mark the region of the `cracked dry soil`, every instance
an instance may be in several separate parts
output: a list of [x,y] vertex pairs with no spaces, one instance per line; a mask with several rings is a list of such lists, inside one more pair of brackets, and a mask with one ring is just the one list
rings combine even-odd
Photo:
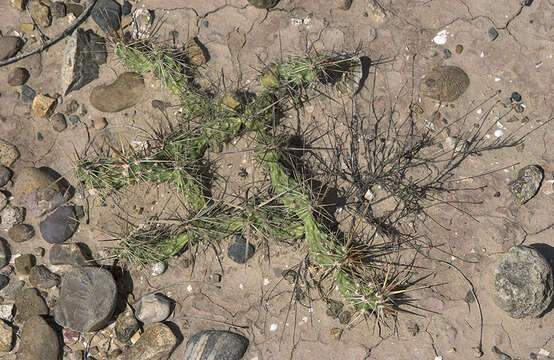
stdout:
[[[506,122],[493,128],[513,131],[522,126],[527,132],[552,118],[554,99],[554,27],[554,4],[548,0],[534,0],[530,6],[522,6],[519,1],[445,0],[381,0],[385,17],[376,16],[370,0],[354,0],[350,10],[339,10],[334,0],[283,0],[271,11],[256,9],[244,0],[145,0],[134,3],[134,8],[145,7],[164,20],[158,36],[168,42],[170,30],[179,32],[178,42],[196,35],[209,51],[210,59],[203,71],[208,78],[223,74],[228,88],[255,81],[259,70],[273,59],[315,51],[356,51],[382,63],[372,70],[382,79],[374,90],[384,102],[388,96],[398,97],[397,112],[406,114],[412,94],[428,115],[437,110],[437,102],[418,97],[416,85],[423,74],[436,65],[453,65],[463,68],[471,80],[468,90],[456,101],[440,108],[451,120],[474,108],[468,121],[477,121],[482,113],[481,101],[501,89],[500,99],[516,91],[523,97],[524,113],[515,115],[529,122]],[[398,315],[395,334],[373,332],[373,323],[361,323],[350,330],[326,314],[326,305],[321,301],[290,303],[293,286],[281,279],[280,272],[300,262],[305,251],[291,251],[290,247],[271,244],[268,254],[261,250],[244,266],[228,260],[222,247],[218,258],[212,249],[199,249],[194,268],[185,266],[183,257],[171,259],[167,272],[157,278],[140,269],[131,270],[135,297],[178,281],[190,281],[187,285],[168,288],[164,293],[176,301],[174,320],[185,340],[175,351],[170,359],[182,359],[185,342],[193,333],[210,328],[229,329],[225,325],[199,320],[178,320],[186,315],[245,325],[248,329],[237,329],[251,340],[245,359],[437,359],[471,359],[479,340],[479,313],[475,302],[465,301],[470,287],[457,271],[445,264],[423,260],[419,265],[432,271],[431,283],[441,285],[411,293],[421,311]],[[483,359],[498,359],[491,347],[495,346],[514,359],[528,359],[542,349],[554,352],[554,311],[533,319],[512,319],[495,306],[490,296],[494,269],[502,254],[514,244],[543,243],[554,247],[554,229],[538,232],[552,223],[553,195],[541,190],[530,202],[517,207],[506,186],[523,166],[536,163],[544,169],[546,181],[554,177],[554,128],[549,124],[528,136],[523,149],[508,148],[472,158],[457,173],[459,178],[506,168],[464,183],[475,190],[466,194],[463,200],[480,203],[470,207],[470,217],[449,207],[434,215],[445,227],[429,226],[447,251],[435,256],[452,263],[472,281],[483,310]],[[44,52],[0,70],[0,131],[3,138],[17,145],[22,155],[15,169],[27,166],[49,166],[73,181],[74,149],[80,152],[91,138],[98,144],[131,141],[141,136],[137,129],[163,116],[149,105],[154,98],[176,104],[176,99],[156,80],[146,75],[147,90],[142,101],[132,108],[107,116],[110,125],[102,131],[94,131],[89,120],[106,116],[89,105],[90,89],[114,79],[124,68],[111,54],[97,80],[64,98],[64,103],[74,99],[89,108],[80,125],[56,134],[47,120],[34,118],[28,105],[20,103],[5,81],[12,66],[24,66],[32,73],[28,84],[39,93],[60,93],[59,73],[63,41]],[[71,241],[86,242],[97,255],[107,236],[97,229],[116,230],[122,227],[116,214],[137,223],[160,210],[172,194],[163,186],[139,190],[144,193],[143,199],[123,199],[103,205],[90,202],[90,226],[81,226]],[[219,158],[223,171],[231,175],[253,166],[243,150],[250,144],[243,140],[226,145]],[[0,6],[0,21],[3,33],[19,28],[26,15],[18,14],[5,0]],[[45,243],[37,236],[31,241],[19,244],[11,251],[24,253]],[[314,102],[313,113],[302,120],[308,126],[330,102]],[[432,40],[439,31],[446,30],[446,42],[440,46]],[[370,103],[368,86],[359,94],[361,106]],[[332,328],[345,329],[339,341],[329,336]],[[500,35],[492,42],[487,33],[492,26]],[[81,26],[100,32],[90,18]],[[133,207],[144,207],[144,214],[135,213]],[[240,192],[245,184],[229,184]],[[218,274],[223,274],[221,283],[213,283]],[[64,27],[54,24],[48,33]],[[456,51],[457,44],[463,46],[463,52]],[[443,56],[447,48],[452,56]],[[38,131],[45,137],[38,141]]]

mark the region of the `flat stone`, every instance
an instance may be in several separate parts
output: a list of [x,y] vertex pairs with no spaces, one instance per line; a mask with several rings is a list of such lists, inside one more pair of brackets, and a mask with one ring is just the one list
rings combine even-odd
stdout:
[[13,36],[4,36],[0,38],[0,60],[4,60],[12,57],[23,47],[24,43],[23,39],[21,37]]
[[470,80],[465,71],[458,67],[454,66],[442,66],[432,70],[426,74],[420,85],[420,91],[422,95],[440,101],[451,102],[459,98],[466,90],[470,84]]
[[519,170],[517,178],[512,182],[508,184],[508,188],[512,194],[517,203],[521,205],[526,203],[536,195],[541,185],[544,175],[542,168],[536,165],[529,165]]
[[43,168],[24,168],[19,174],[15,182],[14,194],[19,201],[25,205],[31,215],[36,218],[41,216],[47,212],[52,210],[62,204],[66,201],[66,190],[62,185],[60,178],[56,178],[55,175]]
[[278,4],[279,0],[248,0],[248,2],[252,5],[257,8],[264,9],[268,9],[272,8]]
[[9,73],[8,78],[8,84],[11,86],[20,86],[26,83],[29,78],[30,75],[27,69],[20,67],[16,67],[18,68],[15,68]]
[[30,272],[32,267],[36,265],[36,259],[34,255],[30,254],[24,254],[14,259],[16,260],[14,262],[15,268],[17,273],[21,275],[28,275]]
[[45,28],[50,26],[52,22],[52,18],[50,12],[49,6],[43,5],[39,0],[34,0],[29,2],[27,8],[35,22],[42,28]]
[[106,326],[115,309],[117,292],[116,284],[111,273],[104,269],[91,267],[76,267],[68,271],[62,276],[62,280],[59,299],[55,306],[54,313],[56,322],[62,326],[82,332],[87,332],[99,330]]
[[166,325],[162,323],[154,323],[146,326],[142,335],[134,345],[126,349],[117,360],[158,360],[167,359],[174,349],[177,343],[177,339],[170,328]]
[[186,350],[183,359],[188,360],[217,359],[236,360],[240,360],[245,353],[249,344],[249,340],[242,335],[227,331],[215,330],[206,330],[192,336],[188,341],[186,345]]
[[52,128],[57,132],[61,132],[67,128],[67,124],[64,113],[55,113],[50,119],[51,125],[52,123]]
[[24,323],[21,335],[21,339],[17,355],[16,360],[59,360],[61,353],[61,346],[57,332],[40,316],[35,316],[30,318]]
[[59,243],[54,245],[50,248],[49,255],[49,262],[53,265],[69,265],[82,266],[87,264],[87,260],[84,254],[84,244],[76,243]]
[[20,291],[15,300],[15,304],[16,312],[15,320],[18,322],[24,322],[28,319],[34,316],[39,315],[49,315],[49,309],[44,299],[40,295],[37,289],[33,288],[27,288]]
[[228,255],[231,259],[237,263],[243,264],[252,257],[255,251],[254,246],[246,241],[246,240],[243,236],[237,235],[235,238],[235,242],[231,244],[228,248]]
[[9,282],[9,283],[1,292],[1,296],[8,300],[15,300],[19,294],[23,289],[25,285],[25,282],[21,280],[13,280]]
[[57,209],[49,215],[42,221],[41,221],[39,226],[42,237],[45,241],[52,244],[64,242],[72,236],[76,230],[79,224],[73,206],[64,206]]
[[139,102],[143,95],[145,86],[143,77],[140,74],[132,72],[125,72],[120,75],[113,83],[99,86],[93,89],[90,95],[90,103],[98,110],[104,112],[118,112],[133,106]]
[[16,146],[10,144],[5,141],[0,139],[0,164],[8,168],[12,166],[18,158],[19,158],[20,154]]
[[547,310],[553,299],[554,293],[553,271],[547,259],[535,249],[524,246],[516,246],[511,248],[501,261],[495,270],[495,279],[493,295],[492,296],[495,304],[513,318],[538,317]]
[[91,13],[91,16],[95,23],[106,33],[112,33],[120,29],[121,19],[121,9],[120,5],[116,2],[112,0],[98,0]]
[[52,273],[45,265],[38,265],[33,267],[32,267],[30,272],[29,281],[33,287],[43,289],[47,289],[58,286],[60,281],[60,277],[56,274]]
[[13,241],[16,242],[21,243],[19,242],[24,242],[32,238],[35,234],[34,228],[30,225],[26,224],[18,224],[11,227],[8,232],[8,238]]
[[0,238],[0,269],[9,264],[9,263],[11,256],[10,248],[7,242],[2,238]]
[[106,62],[107,53],[104,38],[96,34],[91,30],[84,30],[80,28],[71,36],[67,38],[61,72],[62,87],[66,96],[73,91],[80,89],[92,81],[98,78],[99,74],[99,65]]
[[139,324],[133,313],[132,309],[128,308],[118,316],[115,325],[115,333],[118,340],[123,343],[127,343],[131,338],[139,329]]
[[0,212],[1,224],[1,228],[8,229],[15,225],[20,224],[24,222],[26,213],[25,208],[12,206],[13,205],[8,205]]
[[12,350],[14,343],[14,329],[6,322],[4,320],[0,320],[0,352],[8,352]]
[[12,174],[11,170],[3,165],[0,165],[0,187],[2,187],[4,186],[11,180]]
[[136,303],[135,307],[135,311],[137,319],[146,324],[157,322],[161,322],[167,319],[171,313],[171,309],[172,305],[169,299],[161,294],[150,294],[143,297]]

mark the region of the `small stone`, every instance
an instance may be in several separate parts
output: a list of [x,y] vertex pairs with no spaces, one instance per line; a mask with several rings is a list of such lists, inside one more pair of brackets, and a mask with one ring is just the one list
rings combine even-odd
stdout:
[[9,200],[8,199],[6,195],[2,192],[0,192],[0,211],[2,211],[7,205]]
[[242,335],[227,331],[217,330],[206,330],[194,335],[188,340],[183,358],[185,360],[215,359],[240,360],[246,351],[250,341]]
[[517,92],[513,92],[511,95],[511,99],[515,102],[520,102],[522,99],[521,95]]
[[61,132],[67,128],[67,123],[65,117],[63,113],[56,113],[51,117],[50,121],[52,124],[53,129],[57,132]]
[[76,219],[76,215],[73,206],[64,206],[59,208],[53,213],[47,216],[44,220],[40,222],[40,231],[42,236],[45,241],[51,244],[60,243],[65,241],[73,235],[77,228],[79,223]]
[[77,101],[73,99],[66,105],[65,112],[66,114],[70,114],[75,113],[78,109],[80,104]]
[[21,275],[28,275],[33,267],[34,267],[36,263],[36,259],[34,255],[30,254],[24,254],[14,259],[15,260],[14,264],[15,266],[16,272]]
[[36,91],[30,87],[26,85],[23,85],[22,87],[21,94],[21,98],[22,102],[26,103],[31,104],[36,96]]
[[16,68],[15,68],[9,73],[8,78],[8,84],[11,86],[20,86],[26,83],[29,77],[29,73],[26,68],[18,67]]
[[448,49],[444,49],[443,51],[443,55],[444,59],[449,59],[452,55],[451,51]]
[[39,141],[43,141],[44,139],[44,137],[41,132],[37,132],[37,140]]
[[33,100],[32,109],[36,116],[43,117],[47,117],[55,106],[57,102],[56,99],[51,98],[47,96],[39,94]]
[[470,84],[470,80],[468,76],[461,68],[454,66],[443,66],[432,70],[426,74],[423,80],[420,84],[420,91],[424,96],[441,101],[450,102],[459,98],[466,90]]
[[166,297],[161,294],[156,293],[147,295],[141,298],[135,306],[135,313],[138,320],[146,324],[158,322],[162,322],[168,318],[171,312],[172,305],[170,300]]
[[50,248],[49,255],[49,260],[50,264],[55,265],[67,265],[82,266],[87,264],[87,260],[84,254],[85,250],[85,245],[80,243],[59,243],[54,245]]
[[335,1],[336,5],[336,9],[337,8],[341,10],[348,10],[350,9],[353,2],[353,0],[337,0]]
[[0,60],[4,60],[8,59],[12,57],[23,47],[24,43],[23,39],[21,37],[13,36],[2,36],[0,39]]
[[7,229],[8,229],[15,225],[23,223],[25,219],[25,208],[12,206],[13,205],[7,205],[0,214],[1,222],[1,227]]
[[22,290],[17,296],[15,300],[16,315],[15,318],[17,322],[24,322],[28,319],[34,316],[39,315],[48,315],[49,311],[48,307],[44,299],[40,295],[39,291],[34,288],[27,288]]
[[80,332],[72,329],[64,328],[62,331],[63,336],[64,344],[69,345],[73,345],[77,343],[80,338]]
[[116,305],[117,289],[113,276],[106,269],[91,267],[74,267],[68,271],[62,276],[62,280],[59,299],[56,303],[54,311],[55,321],[62,326],[82,332],[87,332],[99,330],[106,326],[114,311]]
[[534,0],[523,0],[522,4],[523,6],[527,6],[527,7],[531,6]]
[[9,264],[10,259],[11,255],[10,249],[8,244],[4,239],[0,238],[0,269]]
[[78,124],[80,120],[80,117],[77,115],[70,115],[69,117],[69,121],[71,128],[75,128]]
[[152,267],[151,275],[154,276],[158,276],[164,273],[167,267],[167,265],[162,261],[158,262],[156,262]]
[[52,18],[50,12],[49,6],[43,5],[39,0],[34,0],[29,2],[27,8],[35,22],[42,28],[45,28],[50,26],[52,22]]
[[115,333],[118,340],[123,343],[127,343],[131,338],[139,329],[139,324],[134,315],[132,309],[128,308],[118,316],[115,325]]
[[190,64],[194,66],[199,66],[204,64],[208,61],[208,57],[207,53],[203,48],[198,39],[196,37],[188,40],[185,45],[185,51]]
[[508,184],[508,188],[519,205],[523,205],[535,196],[541,185],[544,175],[542,168],[537,165],[529,165],[519,170],[517,178],[512,182]]
[[103,118],[93,120],[92,124],[95,130],[99,131],[104,129],[107,125],[108,123],[106,118],[105,117],[101,117]]
[[134,30],[133,33],[133,37],[137,39],[147,39],[151,36],[154,17],[154,13],[150,10],[145,8],[140,8],[135,10],[133,14],[133,26]]
[[21,24],[21,29],[26,32],[33,32],[35,29],[35,25],[32,23],[25,23]]
[[122,8],[122,15],[125,16],[129,15],[130,14],[132,9],[132,5],[128,2],[130,1],[125,0],[123,3]]
[[340,341],[343,331],[343,329],[339,328],[333,328],[331,329],[330,330],[330,336],[333,340],[338,341]]
[[0,165],[0,187],[2,187],[6,185],[11,179],[12,175],[12,173],[10,169],[3,165]]
[[64,2],[58,1],[56,2],[54,2],[50,8],[52,15],[55,18],[61,18],[66,16],[66,7]]
[[46,266],[42,265],[38,265],[31,268],[29,280],[32,286],[38,288],[43,289],[47,289],[58,286],[60,281],[60,277],[56,274],[52,273]]
[[10,281],[8,285],[8,286],[3,289],[2,290],[2,295],[5,299],[10,300],[15,300],[25,286],[25,282],[21,280],[16,280],[14,281]]
[[16,224],[8,230],[8,235],[9,239],[13,241],[18,243],[26,241],[32,238],[35,234],[34,228],[30,225],[26,224]]
[[114,32],[120,29],[121,17],[121,9],[120,5],[116,2],[112,0],[98,0],[91,13],[91,16],[94,21],[104,32],[109,34]]
[[456,45],[455,50],[455,51],[457,54],[461,54],[462,53],[464,49],[463,45],[460,44]]
[[17,355],[17,360],[58,360],[61,356],[61,347],[58,338],[57,332],[40,316],[35,316],[28,319],[23,326],[19,348]]
[[0,139],[0,165],[10,168],[15,162],[19,158],[20,154],[17,147],[4,141]]
[[494,41],[498,36],[499,35],[497,31],[494,27],[490,27],[488,31],[488,36],[491,41]]
[[21,203],[25,205],[33,217],[38,218],[47,212],[52,210],[65,202],[67,198],[66,190],[59,176],[54,174],[49,168],[25,168],[20,173],[15,183],[14,193]]
[[553,300],[554,292],[553,271],[548,261],[540,252],[533,248],[524,246],[516,246],[511,248],[501,261],[495,270],[495,280],[493,294],[493,299],[496,305],[503,310],[510,316],[517,319],[527,317],[538,317],[546,310]]
[[231,244],[228,248],[228,254],[229,258],[236,262],[236,263],[243,264],[254,255],[255,249],[253,245],[247,242],[245,238],[239,235],[234,236],[235,242]]
[[91,91],[90,98],[91,104],[98,110],[104,112],[118,112],[133,106],[141,100],[145,88],[144,79],[140,74],[132,72],[125,72],[120,75],[113,83],[96,87]]
[[252,5],[257,8],[264,9],[268,9],[272,8],[278,4],[279,0],[248,0],[248,2]]
[[[126,349],[117,360],[156,360],[167,359],[177,344],[177,339],[169,327],[162,323],[154,323],[146,326],[143,333],[133,346]],[[235,358],[216,357],[215,359],[233,360]],[[184,359],[189,359],[185,355]]]
[[14,329],[7,323],[3,320],[0,320],[0,352],[9,352],[13,348],[14,342]]

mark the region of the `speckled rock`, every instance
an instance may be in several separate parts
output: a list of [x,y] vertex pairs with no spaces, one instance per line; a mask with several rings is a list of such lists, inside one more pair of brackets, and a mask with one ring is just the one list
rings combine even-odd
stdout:
[[5,141],[0,139],[0,164],[8,168],[12,166],[18,158],[19,158],[20,154],[16,146],[12,145]]
[[517,203],[521,205],[526,203],[536,195],[541,185],[544,175],[542,168],[536,165],[530,165],[519,170],[517,178],[512,182],[508,184],[508,188],[512,194]]
[[184,356],[184,360],[222,359],[231,360],[240,360],[246,351],[250,341],[242,335],[227,331],[215,330],[207,330],[193,335],[188,341],[186,345],[186,350]]
[[59,360],[61,353],[61,346],[57,332],[40,316],[34,316],[25,321],[21,334],[21,340],[16,359],[19,360]]
[[432,70],[426,74],[420,85],[420,91],[422,95],[440,101],[450,102],[459,98],[466,90],[470,84],[470,80],[467,74],[461,68],[454,66],[442,66]]
[[90,98],[90,102],[97,110],[110,113],[114,112],[118,112],[133,106],[139,102],[143,95],[145,86],[144,79],[140,74],[132,72],[125,72],[118,76],[118,77],[113,83],[96,87],[91,91]]
[[41,221],[39,226],[42,237],[48,243],[52,244],[64,242],[72,236],[76,230],[79,224],[73,206],[62,206],[49,215],[42,221]]
[[13,226],[24,222],[26,213],[25,208],[13,206],[8,204],[0,213],[1,223],[1,227],[5,229],[9,229]]
[[146,326],[142,335],[134,345],[126,349],[117,360],[158,360],[167,359],[177,344],[177,339],[170,328],[166,325],[162,323],[154,323]]
[[20,202],[26,206],[32,217],[39,217],[62,204],[66,201],[66,192],[58,178],[55,177],[43,168],[26,168],[21,170],[15,182],[14,195]]
[[38,315],[48,315],[49,309],[44,299],[40,295],[37,289],[33,288],[27,288],[20,291],[15,300],[16,314],[15,318],[17,322],[23,322],[32,317]]
[[133,335],[137,332],[139,328],[139,324],[133,313],[132,309],[128,308],[125,311],[118,315],[115,325],[115,333],[117,338],[120,342],[125,343],[129,341]]

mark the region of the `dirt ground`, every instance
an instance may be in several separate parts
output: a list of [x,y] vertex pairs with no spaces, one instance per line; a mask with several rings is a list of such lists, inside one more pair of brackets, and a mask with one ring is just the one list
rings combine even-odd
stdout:
[[[521,6],[519,1],[443,0],[439,1],[381,0],[385,16],[379,16],[368,0],[355,0],[349,11],[338,10],[334,0],[283,0],[270,12],[249,6],[245,0],[144,0],[133,5],[153,10],[163,24],[159,39],[169,41],[169,31],[177,30],[179,42],[196,35],[209,51],[210,59],[203,72],[217,82],[223,73],[228,89],[254,82],[263,64],[283,56],[304,54],[308,51],[347,52],[356,51],[380,63],[374,70],[379,78],[376,93],[397,98],[399,114],[407,114],[414,82],[436,64],[462,67],[470,77],[469,89],[451,106],[441,108],[453,119],[471,110],[468,120],[477,122],[490,104],[480,104],[499,89],[502,93],[492,101],[508,98],[514,90],[522,95],[527,123],[504,122],[491,129],[526,132],[538,127],[553,116],[554,92],[554,3],[549,0],[534,0],[530,6]],[[480,338],[479,312],[475,302],[469,304],[464,300],[470,288],[459,271],[442,263],[424,261],[420,264],[432,275],[425,283],[442,285],[409,293],[416,301],[418,315],[399,314],[395,331],[374,332],[373,322],[362,322],[350,329],[327,315],[324,301],[292,302],[292,285],[282,279],[281,272],[303,261],[307,249],[271,243],[268,251],[258,251],[246,265],[238,265],[227,257],[224,243],[217,257],[212,249],[199,249],[194,270],[184,265],[184,256],[170,260],[167,273],[153,278],[147,270],[131,269],[135,296],[179,282],[184,282],[161,291],[177,303],[172,321],[179,327],[183,340],[170,359],[182,359],[187,338],[202,329],[230,329],[244,334],[251,341],[245,360],[292,359],[471,359]],[[446,251],[435,256],[456,266],[473,284],[483,312],[483,359],[498,359],[490,347],[495,346],[515,359],[530,359],[530,353],[540,354],[541,349],[554,353],[554,311],[535,319],[512,319],[494,305],[490,296],[494,269],[502,254],[516,243],[554,245],[554,228],[538,232],[553,223],[552,208],[554,194],[546,194],[543,188],[528,204],[516,206],[506,186],[521,167],[535,163],[544,169],[545,181],[554,179],[554,128],[550,123],[529,135],[523,149],[507,148],[471,158],[456,174],[460,178],[506,168],[472,180],[469,187],[481,189],[462,193],[463,199],[481,203],[468,207],[471,217],[451,207],[441,207],[434,215],[448,227],[430,226],[425,229]],[[61,93],[60,62],[64,41],[42,53],[0,69],[0,137],[16,145],[22,154],[13,171],[28,166],[50,166],[75,184],[74,160],[92,138],[97,144],[139,140],[146,123],[161,120],[161,113],[150,105],[154,98],[176,104],[177,100],[154,78],[146,76],[147,91],[142,101],[132,108],[113,114],[101,114],[90,105],[89,93],[97,85],[111,81],[125,69],[111,53],[99,79],[64,98],[64,105],[74,98],[89,110],[79,125],[56,134],[47,120],[34,117],[29,105],[20,102],[5,80],[11,68],[24,65],[32,74],[27,84],[41,94]],[[136,224],[160,210],[172,195],[164,186],[152,186],[139,198],[129,196],[109,201],[103,206],[90,197],[90,225],[83,224],[70,241],[86,242],[98,257],[109,236],[98,230],[121,231],[119,215]],[[248,146],[247,140],[228,144],[218,156],[223,172],[235,176],[243,166],[250,174],[254,167],[245,152],[235,152]],[[19,13],[5,1],[0,4],[0,29],[5,36],[20,28],[20,24],[28,21],[27,14]],[[38,235],[31,241],[12,245],[12,253],[24,253],[38,246],[49,247]],[[416,85],[414,96],[428,115],[434,111],[437,102],[419,98]],[[90,127],[90,120],[106,116],[109,126],[99,132]],[[55,24],[44,32],[51,36],[63,29],[66,24]],[[446,30],[446,41],[442,46],[433,41],[439,32]],[[332,328],[345,329],[339,341],[329,336]],[[367,88],[359,94],[362,107],[370,102]],[[326,106],[323,101],[313,103],[314,118]],[[495,26],[499,36],[492,42],[486,32]],[[91,18],[82,26],[100,32]],[[204,319],[222,321],[246,327],[236,328]],[[302,125],[309,128],[312,117],[305,116]],[[140,216],[132,207],[146,208]],[[452,56],[445,60],[444,49],[450,50]],[[457,45],[464,46],[461,54],[454,51]],[[38,46],[30,41],[23,50]]]

